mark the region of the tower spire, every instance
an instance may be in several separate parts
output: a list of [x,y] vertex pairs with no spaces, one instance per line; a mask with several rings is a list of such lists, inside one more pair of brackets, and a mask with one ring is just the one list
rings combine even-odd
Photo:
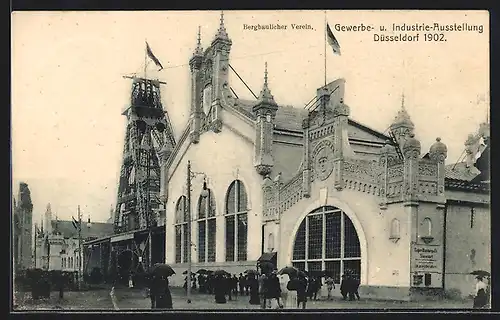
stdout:
[[405,109],[405,103],[404,105],[405,101],[405,96],[404,89],[402,93],[401,103],[401,107],[404,111]]
[[259,100],[262,101],[273,104],[276,104],[274,100],[274,98],[268,86],[268,75],[267,62],[265,62],[264,78],[264,82],[263,87],[261,91],[259,96]]
[[224,23],[224,15],[223,11],[221,11],[220,20],[220,24],[215,38],[218,39],[229,40],[228,36]]
[[202,55],[203,53],[203,49],[201,45],[201,28],[202,27],[198,26],[198,30],[197,45],[194,54],[195,56]]

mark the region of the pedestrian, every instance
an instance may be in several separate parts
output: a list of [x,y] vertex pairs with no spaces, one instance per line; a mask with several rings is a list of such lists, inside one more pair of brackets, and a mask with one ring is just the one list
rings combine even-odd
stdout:
[[239,282],[238,280],[240,295],[243,296],[245,292],[245,278],[241,272],[239,275]]
[[316,292],[316,281],[314,276],[310,276],[307,282],[307,296],[309,299],[313,299],[314,295],[314,292]]
[[225,287],[226,295],[228,296],[228,300],[231,301],[232,301],[232,286],[231,281],[232,283],[231,276],[232,275],[224,275],[223,282]]
[[332,296],[331,294],[333,289],[335,289],[335,285],[334,281],[332,277],[328,276],[325,281],[327,288],[327,299],[330,300],[331,300]]
[[162,276],[155,278],[155,286],[158,286],[156,290],[155,307],[155,309],[172,309],[173,305],[171,293],[169,288],[169,284],[168,277]]
[[274,309],[282,309],[283,305],[281,299],[281,287],[280,282],[276,274],[276,271],[274,271],[268,276],[267,285],[268,289],[267,290],[267,299],[269,299],[269,303],[271,308]]
[[322,279],[321,277],[317,277],[315,280],[314,285],[315,285],[314,290],[314,300],[318,300],[317,295],[318,297],[318,293],[319,293],[321,297],[321,293],[320,291],[322,287]]
[[155,309],[156,307],[156,297],[158,293],[158,290],[156,285],[157,283],[153,274],[150,274],[148,277],[149,299],[150,298],[151,305],[151,309]]
[[225,277],[224,275],[218,275],[213,278],[214,279],[213,284],[213,289],[215,296],[215,302],[218,304],[224,304],[228,301],[226,301],[227,287]]
[[267,275],[263,273],[263,274],[260,275],[258,279],[259,289],[259,293],[261,305],[261,309],[266,309],[267,305],[267,300],[268,300],[266,295],[267,295],[268,288],[267,287]]
[[358,301],[360,300],[359,289],[360,283],[359,278],[355,275],[353,275],[352,278],[352,283],[354,296]]
[[286,287],[288,291],[286,305],[285,303],[285,308],[290,309],[294,309],[298,308],[298,304],[297,291],[300,284],[300,281],[297,276],[293,275],[290,279],[287,284],[287,287]]
[[307,290],[307,279],[303,276],[299,275],[299,278],[297,292],[297,306],[298,308],[302,307],[302,309],[306,309],[307,297],[306,288]]
[[349,283],[348,285],[348,280],[346,274],[343,274],[341,278],[342,278],[340,287],[340,291],[343,298],[343,300],[347,300],[348,289]]
[[259,285],[258,280],[257,280],[255,275],[251,274],[253,275],[248,275],[248,280],[247,285],[249,289],[250,299],[249,303],[252,305],[259,305],[260,303],[259,290]]
[[476,283],[474,296],[473,307],[475,309],[481,309],[486,307],[488,298],[486,294],[487,286],[485,282],[483,281],[483,277],[481,276],[477,276],[476,279]]
[[232,287],[233,293],[236,299],[237,299],[238,293],[238,279],[236,275],[233,275],[231,281],[232,279]]
[[187,275],[184,279],[183,289],[184,289],[185,294],[187,294]]
[[288,275],[286,274],[282,274],[284,275],[279,275],[278,277],[280,285],[281,295],[281,304],[283,308],[286,308],[288,305],[288,301],[289,290],[287,289],[287,285],[290,279]]

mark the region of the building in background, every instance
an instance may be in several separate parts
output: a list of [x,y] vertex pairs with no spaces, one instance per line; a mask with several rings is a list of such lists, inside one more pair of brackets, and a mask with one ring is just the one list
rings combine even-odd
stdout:
[[33,205],[31,199],[30,189],[26,183],[21,182],[19,186],[19,192],[17,200],[14,197],[12,210],[13,216],[13,252],[14,270],[17,271],[29,269],[33,266],[32,224]]
[[[73,221],[67,221],[54,218],[50,205],[48,203],[44,217],[40,228],[36,227],[37,232],[35,237],[36,249],[35,254],[36,268],[47,270],[78,271],[80,266],[79,253],[79,238],[78,231]],[[113,233],[113,223],[91,222],[89,216],[87,221],[82,220],[81,236],[82,242],[82,249],[86,242],[109,235]],[[85,267],[87,263],[87,257],[82,255]]]
[[[337,283],[349,269],[360,278],[362,295],[406,299],[431,292],[455,291],[462,295],[470,294],[474,277],[468,274],[475,269],[490,270],[490,212],[488,147],[489,123],[484,123],[476,134],[470,136],[466,143],[466,161],[446,166],[447,146],[438,138],[427,152],[422,149],[403,99],[401,107],[387,133],[379,132],[350,118],[350,109],[344,102],[345,80],[339,79],[317,89],[309,108],[282,106],[272,96],[266,68],[261,93],[255,100],[239,99],[229,83],[231,41],[221,18],[220,26],[208,49],[202,50],[200,39],[189,62],[191,71],[191,93],[190,118],[168,159],[162,164],[161,193],[166,205],[166,262],[178,271],[170,283],[181,286],[189,263],[196,269],[223,269],[234,274],[255,266],[264,257],[275,261],[279,269],[289,264],[308,271],[329,271]],[[192,170],[200,174],[192,177],[191,208],[187,210],[187,160],[192,162]],[[186,233],[190,222],[191,234]]]

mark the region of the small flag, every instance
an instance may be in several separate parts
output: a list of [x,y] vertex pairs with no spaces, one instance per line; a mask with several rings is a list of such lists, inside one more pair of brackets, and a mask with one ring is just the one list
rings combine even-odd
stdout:
[[335,55],[336,54],[341,55],[340,46],[333,33],[330,28],[328,22],[327,25],[327,40],[329,44],[332,48]]
[[79,222],[73,217],[72,218],[72,223],[75,229],[78,230],[79,226]]
[[162,70],[163,68],[162,64],[160,62],[153,53],[149,45],[146,40],[146,49],[148,57],[152,59],[155,64],[161,68],[158,70]]

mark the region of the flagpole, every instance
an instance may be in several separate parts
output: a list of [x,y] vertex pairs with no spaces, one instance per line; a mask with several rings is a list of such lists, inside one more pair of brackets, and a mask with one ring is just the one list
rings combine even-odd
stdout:
[[144,78],[147,79],[146,75],[147,67],[147,48],[148,44],[147,44],[147,40],[145,40],[147,46],[146,46],[145,50],[144,61]]
[[327,63],[326,62],[326,52],[327,34],[327,26],[326,9],[324,12],[324,17],[325,21],[324,26],[324,85],[326,86]]

